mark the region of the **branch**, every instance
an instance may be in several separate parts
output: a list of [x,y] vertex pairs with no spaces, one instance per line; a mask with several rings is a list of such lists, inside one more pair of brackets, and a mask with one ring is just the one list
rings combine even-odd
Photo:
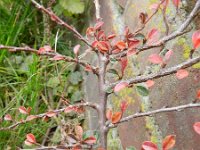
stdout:
[[87,39],[82,36],[73,26],[71,26],[64,21],[60,18],[53,12],[50,10],[45,8],[37,2],[35,0],[31,0],[31,1],[35,6],[37,8],[45,13],[50,16],[51,20],[58,24],[59,25],[63,26],[75,34],[79,39],[85,43],[90,47],[92,48],[91,44],[87,41]]
[[94,0],[95,7],[96,11],[96,18],[97,20],[101,18],[100,15],[100,7],[101,7],[99,3],[99,0]]
[[145,81],[159,78],[165,76],[169,76],[167,75],[173,74],[177,72],[177,70],[182,69],[188,68],[189,67],[199,62],[200,62],[200,56],[192,59],[190,59],[180,64],[173,67],[168,68],[160,70],[159,72],[153,73],[152,74],[139,76],[132,79],[119,81],[114,83],[112,83],[109,85],[108,86],[112,88],[116,85],[121,82],[125,82],[129,84],[130,85],[138,83],[146,82]]
[[[189,29],[190,30],[186,30],[189,25],[196,16],[196,15],[200,9],[200,0],[198,0],[195,5],[195,6],[191,12],[188,16],[187,18],[177,30],[170,34],[166,36],[165,36],[156,43],[151,45],[142,47],[143,48],[138,48],[138,50],[137,54],[143,51],[158,47],[159,47],[165,44],[169,41],[174,39],[188,32],[189,31],[191,30]],[[122,57],[126,56],[127,52],[127,50],[126,50],[121,53],[114,55],[112,56],[117,57]]]
[[[81,103],[73,105],[70,105],[65,108],[54,110],[50,111],[53,113],[58,114],[64,112],[66,108],[81,107],[81,106],[88,107],[92,108],[98,111],[99,109],[99,108],[98,104],[86,102],[85,103]],[[22,124],[24,124],[38,118],[42,118],[48,115],[48,112],[44,113],[36,115],[32,115],[33,117],[33,119],[28,119],[17,122],[14,124],[4,128],[5,127],[1,128],[0,127],[0,131],[10,130],[13,129]]]
[[122,123],[127,122],[135,118],[143,117],[147,116],[151,116],[155,114],[162,113],[177,111],[181,111],[185,109],[190,108],[200,107],[200,103],[189,103],[191,104],[182,105],[174,107],[167,108],[163,108],[151,111],[140,113],[136,113],[132,115],[122,118],[118,123],[114,124],[110,124],[109,123],[108,128],[114,128],[118,126],[118,125]]
[[[53,57],[58,55],[64,58],[62,59],[67,62],[72,62],[77,63],[83,66],[83,67],[87,67],[89,66],[94,74],[98,74],[98,68],[93,66],[90,64],[89,64],[86,62],[80,60],[74,59],[70,57],[63,55],[60,54],[56,52],[56,53],[53,52],[49,53],[51,52],[46,52],[39,54],[38,51],[38,50],[28,47],[18,47],[10,46],[0,45],[0,50],[4,50],[4,49],[9,51],[12,52],[17,52],[22,51],[27,52],[34,53],[40,55]],[[54,51],[53,49],[52,51]]]

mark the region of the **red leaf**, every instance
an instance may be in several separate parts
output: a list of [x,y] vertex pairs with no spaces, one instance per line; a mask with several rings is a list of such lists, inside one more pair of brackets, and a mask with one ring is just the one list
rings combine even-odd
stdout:
[[24,106],[20,106],[18,109],[20,113],[24,114],[28,114],[27,110]]
[[193,126],[193,128],[197,134],[198,133],[200,136],[200,122],[196,122]]
[[35,119],[38,118],[37,116],[33,115],[29,115],[28,117],[27,115],[26,121],[30,121]]
[[50,60],[56,60],[54,61],[63,60],[66,58],[64,56],[60,55],[56,55]]
[[73,50],[74,54],[77,56],[79,52],[80,46],[79,44],[75,46]]
[[130,49],[134,48],[138,46],[139,43],[140,45],[140,41],[135,39],[130,38],[127,40],[131,41],[128,43],[128,48]]
[[120,107],[120,108],[122,112],[122,113],[126,110],[128,106],[128,102],[126,101],[122,101]]
[[107,120],[111,120],[112,116],[112,110],[110,109],[109,108],[106,112],[106,116]]
[[49,52],[53,52],[52,48],[50,47],[52,46],[46,45],[43,47],[39,48],[38,53],[39,54],[41,54]]
[[12,121],[12,118],[10,114],[6,114],[4,117],[4,120],[8,121]]
[[55,115],[57,114],[53,111],[50,111],[46,113],[46,116],[51,117],[57,116]]
[[170,50],[165,54],[164,59],[166,61],[168,61],[173,54],[173,52],[174,51]]
[[128,59],[126,57],[122,57],[124,58],[121,58],[121,67],[122,77],[124,74],[124,72],[128,64]]
[[169,135],[167,136],[166,136],[162,143],[163,150],[168,150],[172,148],[173,147],[174,147],[176,141],[175,140],[175,135]]
[[91,66],[89,64],[85,66],[85,71],[91,72],[92,70]]
[[95,24],[94,29],[97,30],[98,30],[103,26],[104,22],[103,21],[99,21]]
[[97,48],[98,42],[99,41],[93,41],[91,45],[92,45],[93,48]]
[[147,83],[146,84],[149,89],[151,87],[154,86],[155,82],[153,80],[149,80],[145,82]]
[[99,41],[101,42],[98,42],[97,46],[100,51],[103,52],[107,52],[109,50],[109,46],[107,42],[103,41]]
[[67,107],[66,107],[64,111],[65,113],[69,113],[73,111],[74,111],[74,107],[70,106],[69,106]]
[[149,61],[154,64],[159,64],[163,63],[163,61],[162,57],[157,54],[151,54],[148,58]]
[[198,90],[197,93],[197,98],[200,99],[200,90]]
[[135,55],[137,53],[136,50],[137,49],[131,49],[127,51],[127,56]]
[[143,141],[142,148],[145,150],[158,150],[157,145],[156,145],[150,141],[145,141],[144,143]]
[[199,30],[197,31],[196,31],[193,33],[192,40],[194,48],[195,49],[199,48],[200,46],[200,30]]
[[152,39],[158,34],[158,30],[154,28],[148,33],[148,40]]
[[128,86],[128,83],[124,82],[121,82],[117,84],[114,88],[114,92],[118,92]]
[[79,138],[80,140],[82,138],[83,132],[83,128],[80,126],[76,126],[75,128],[75,132],[76,134]]
[[116,44],[117,48],[120,48],[118,49],[122,50],[126,48],[126,43],[122,41],[118,41]]
[[178,8],[180,3],[180,0],[173,0],[173,4],[174,4],[176,8]]
[[181,69],[177,71],[176,76],[178,79],[182,79],[188,77],[189,73],[188,71],[184,69]]
[[87,144],[92,145],[95,143],[96,143],[96,138],[91,136],[92,137],[89,137],[85,139],[84,140],[83,142]]
[[112,34],[108,36],[107,39],[110,39],[108,40],[115,38],[116,36],[116,34]]
[[35,136],[31,133],[30,133],[26,135],[26,140],[31,143],[33,144],[37,143],[36,142]]
[[114,124],[120,121],[122,117],[122,112],[115,112],[112,116],[112,118],[111,119],[113,124]]

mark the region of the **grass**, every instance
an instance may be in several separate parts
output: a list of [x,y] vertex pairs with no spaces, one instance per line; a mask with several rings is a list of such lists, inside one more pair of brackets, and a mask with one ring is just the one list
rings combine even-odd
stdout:
[[[59,107],[60,101],[59,95],[62,93],[66,98],[70,98],[77,89],[80,89],[80,84],[81,82],[75,85],[69,81],[70,74],[72,74],[74,70],[73,65],[69,68],[63,67],[69,64],[61,62],[57,63],[50,62],[47,58],[42,58],[32,54],[20,53],[12,54],[6,51],[0,51],[0,117],[3,118],[5,114],[10,114],[16,120],[25,119],[26,115],[19,114],[18,109],[19,106],[32,107],[32,114],[42,113],[48,110],[49,107],[53,108]],[[28,45],[35,48],[42,46],[46,42],[42,39],[45,39],[44,28],[44,23],[40,13],[35,9],[32,6],[28,1],[22,0],[0,0],[0,44],[7,45],[24,46]],[[20,126],[13,130],[7,131],[0,131],[0,149],[15,149],[18,147],[22,147],[27,133],[34,133],[38,142],[41,143],[49,128],[57,125],[62,117],[67,117],[62,115],[57,121],[53,119],[46,122],[38,120]],[[72,38],[72,34],[62,29],[59,29],[59,39],[57,47],[61,50],[61,53],[68,55],[72,55],[71,48],[75,45],[76,41]],[[55,43],[55,36],[59,28],[54,24],[52,24],[53,28],[51,34],[49,44],[53,46]],[[55,77],[58,77],[59,81],[53,88],[47,84]],[[4,121],[0,123],[0,127],[10,126],[13,122]],[[80,16],[77,16],[69,21],[76,23]],[[69,91],[66,86],[72,88]],[[83,25],[79,30],[84,29]],[[75,121],[76,125],[80,121]],[[74,119],[72,115],[71,119]]]

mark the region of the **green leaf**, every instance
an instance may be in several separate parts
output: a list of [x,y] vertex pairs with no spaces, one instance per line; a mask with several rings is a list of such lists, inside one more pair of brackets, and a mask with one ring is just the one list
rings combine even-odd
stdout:
[[132,146],[127,148],[125,149],[127,150],[136,150],[136,148]]
[[114,69],[110,69],[106,72],[117,75],[118,76],[119,76],[118,72]]
[[72,102],[81,101],[79,100],[83,99],[83,93],[81,91],[77,91],[75,92],[74,92],[71,98]]
[[80,72],[76,71],[77,72],[72,73],[69,78],[69,80],[73,85],[77,85],[81,80],[82,82],[82,76]]
[[47,83],[47,86],[53,88],[57,87],[60,83],[60,81],[58,77],[52,77],[52,79],[51,77]]
[[84,2],[83,2],[79,0],[60,0],[59,3],[63,8],[74,14],[79,14],[84,12],[85,7]]
[[136,88],[137,92],[142,96],[148,96],[149,94],[149,92],[147,88],[143,86],[139,85],[137,85]]

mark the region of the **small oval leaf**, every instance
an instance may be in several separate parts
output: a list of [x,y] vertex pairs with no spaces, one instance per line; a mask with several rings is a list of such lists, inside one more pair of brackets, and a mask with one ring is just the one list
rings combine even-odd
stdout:
[[153,142],[149,141],[144,141],[146,142],[143,142],[142,146],[143,150],[158,150],[157,145],[156,146]]
[[188,77],[189,73],[188,71],[184,69],[181,69],[177,71],[176,76],[178,79],[182,79]]
[[174,148],[175,142],[175,135],[169,135],[164,138],[166,139],[164,139],[162,144],[163,150],[168,150],[172,148],[173,146]]
[[128,83],[126,82],[121,82],[117,84],[114,88],[114,92],[118,92],[128,86]]
[[113,124],[117,123],[121,120],[122,116],[122,112],[115,112],[112,116],[111,120]]

